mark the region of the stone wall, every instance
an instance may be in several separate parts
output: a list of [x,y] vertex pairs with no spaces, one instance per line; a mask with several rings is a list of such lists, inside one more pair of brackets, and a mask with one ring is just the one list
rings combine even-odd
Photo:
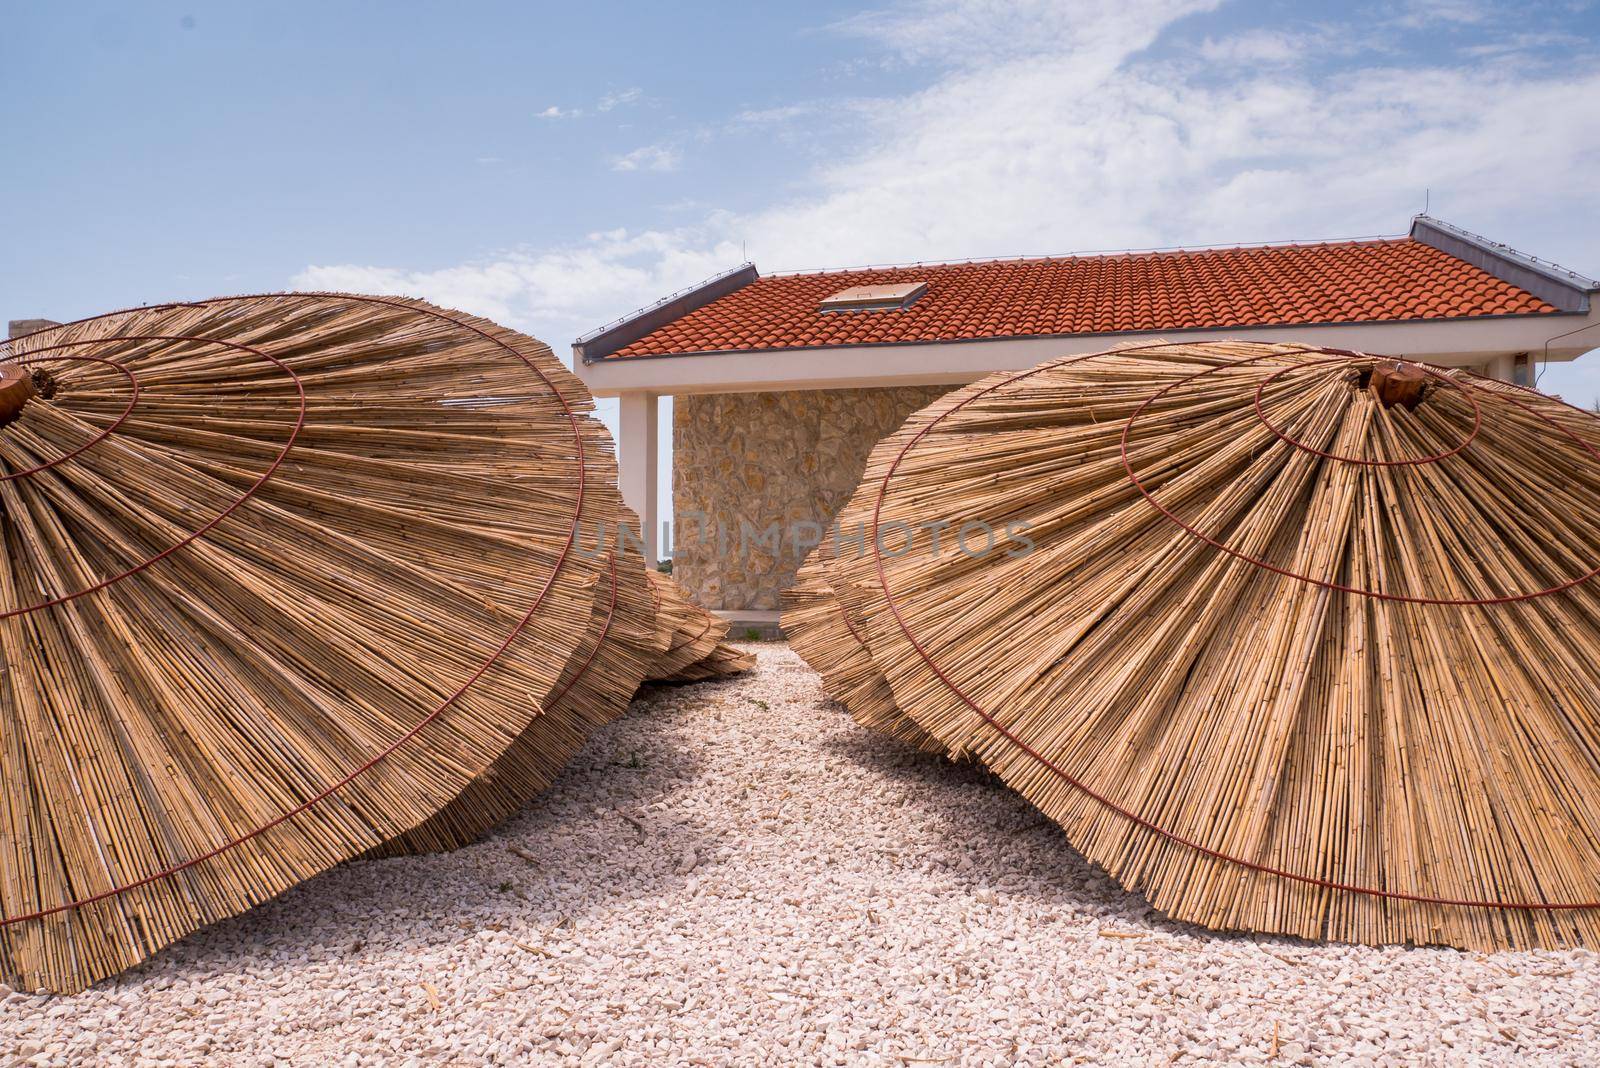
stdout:
[[807,550],[803,542],[814,525],[825,530],[856,487],[871,449],[910,415],[951,388],[950,386],[677,396],[674,400],[673,451],[674,477],[673,574],[703,606],[715,609],[778,609],[780,592],[790,584]]

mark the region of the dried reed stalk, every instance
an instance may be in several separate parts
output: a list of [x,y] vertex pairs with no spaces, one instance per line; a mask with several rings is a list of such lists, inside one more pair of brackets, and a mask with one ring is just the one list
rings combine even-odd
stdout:
[[[630,542],[611,547],[589,625],[542,714],[533,719],[499,760],[426,823],[373,852],[380,856],[442,851],[468,844],[525,806],[530,799],[545,789],[593,731],[623,714],[642,682],[664,653],[664,639],[658,627],[643,557]],[[617,498],[612,504],[623,522],[631,515]],[[615,493],[614,467],[610,485],[597,481],[609,497]]]
[[711,680],[744,672],[755,668],[755,658],[753,654],[745,652],[725,643],[721,643],[714,647],[710,653],[700,660],[659,681],[669,684],[685,684]]

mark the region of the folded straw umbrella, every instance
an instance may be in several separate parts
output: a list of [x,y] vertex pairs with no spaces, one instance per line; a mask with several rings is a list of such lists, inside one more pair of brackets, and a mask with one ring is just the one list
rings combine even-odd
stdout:
[[[753,669],[755,658],[721,642],[729,624],[692,602],[675,580],[646,568],[636,542],[618,535],[605,551],[606,573],[602,577],[590,625],[549,700],[503,755],[426,823],[370,852],[375,858],[455,849],[471,842],[524,807],[529,800],[544,790],[595,730],[623,714],[642,682],[689,683],[725,677]],[[635,515],[617,498],[612,502],[622,525],[637,528]],[[605,496],[614,495],[614,464],[610,484],[596,480]]]
[[666,647],[648,672],[647,679],[653,681],[672,681],[674,676],[711,656],[718,648],[729,629],[729,622],[695,604],[681,586],[668,576],[651,570],[648,575],[658,629]]
[[74,990],[135,963],[161,946],[418,827],[498,760],[556,692],[585,637],[607,577],[603,562],[573,550],[579,525],[615,523],[614,505],[580,478],[586,459],[610,448],[582,386],[536,341],[481,320],[407,300],[331,295],[231,298],[113,314],[8,342],[0,446],[0,504],[7,557],[0,571],[0,635],[6,660],[0,682],[0,977],[27,989]]
[[719,643],[707,656],[659,681],[669,684],[686,684],[717,679],[748,671],[755,666],[755,656],[727,643]]
[[[891,692],[895,709],[952,754],[978,758],[1064,828],[1072,845],[1169,915],[1209,926],[1370,943],[1437,943],[1477,949],[1594,944],[1600,935],[1600,591],[1593,580],[1600,565],[1600,437],[1595,419],[1534,392],[1421,365],[1335,350],[1233,343],[1131,347],[990,377],[930,405],[879,446],[838,526],[866,525],[868,552],[822,559],[830,593]],[[930,523],[942,524],[944,551],[932,551]]]

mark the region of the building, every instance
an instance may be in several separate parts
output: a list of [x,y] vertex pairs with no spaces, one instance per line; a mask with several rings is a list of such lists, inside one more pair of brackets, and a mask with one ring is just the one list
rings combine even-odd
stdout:
[[1600,344],[1600,283],[1427,216],[1418,216],[1404,238],[915,265],[763,276],[747,263],[581,338],[574,344],[575,368],[595,395],[620,397],[620,457],[624,496],[642,517],[653,552],[661,528],[657,511],[657,400],[674,396],[674,573],[703,604],[757,621],[778,608],[778,593],[791,582],[813,527],[824,528],[854,488],[871,447],[913,411],[950,388],[988,374],[1126,342],[1233,338],[1294,342],[1399,355],[1530,385],[1544,361],[1569,360]]

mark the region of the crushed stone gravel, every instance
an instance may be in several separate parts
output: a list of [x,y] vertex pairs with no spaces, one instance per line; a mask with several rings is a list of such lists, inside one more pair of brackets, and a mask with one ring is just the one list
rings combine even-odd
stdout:
[[240,918],[199,933],[129,973],[73,998],[0,991],[0,1062],[33,1065],[838,1064],[1579,1064],[1600,1062],[1600,954],[1590,951],[1469,954],[1446,949],[1325,945],[1209,932],[1165,920],[1083,861],[1033,808],[980,771],[923,755],[859,729],[821,693],[817,677],[783,644],[757,644],[758,670],[741,678],[648,692],[624,719],[596,735],[550,791],[482,842],[451,854],[347,864]]

